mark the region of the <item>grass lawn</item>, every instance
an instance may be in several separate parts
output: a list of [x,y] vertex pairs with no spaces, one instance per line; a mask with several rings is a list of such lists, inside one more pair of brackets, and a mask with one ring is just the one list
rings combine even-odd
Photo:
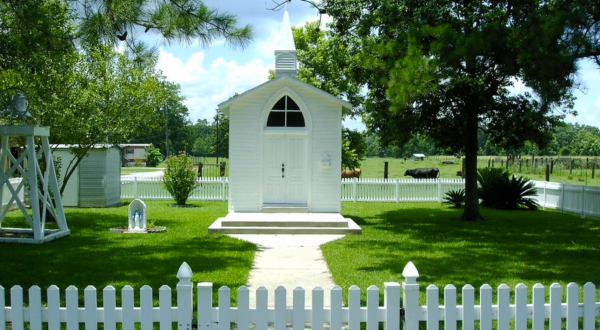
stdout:
[[589,281],[596,284],[600,282],[600,245],[598,239],[600,232],[600,218],[587,218],[551,211],[503,211],[481,208],[486,221],[473,223],[454,221],[463,212],[438,203],[358,203],[344,202],[342,208],[344,217],[351,217],[363,230],[363,235],[353,235],[321,246],[335,282],[346,290],[350,285],[358,285],[363,291],[363,299],[368,286],[376,284],[382,291],[384,282],[402,282],[401,272],[410,260],[415,264],[420,274],[418,281],[421,285],[421,299],[425,303],[425,288],[432,283],[441,289],[448,284],[453,284],[460,290],[464,284],[471,284],[477,289],[486,282],[495,288],[504,282],[513,289],[517,283],[525,283],[529,288],[539,282],[546,286],[556,282],[564,286],[571,281],[581,285]]
[[[164,200],[160,201],[145,201],[148,209],[148,219],[158,226],[167,226],[167,232],[152,234],[126,234],[109,232],[109,228],[127,225],[127,207],[130,201],[125,201],[124,206],[108,208],[67,208],[65,212],[71,235],[45,244],[35,245],[0,243],[0,255],[2,260],[0,270],[0,285],[7,289],[17,284],[27,289],[34,284],[44,289],[53,284],[63,290],[73,284],[82,291],[88,284],[100,289],[113,284],[118,290],[125,285],[131,285],[137,290],[146,284],[152,286],[156,299],[160,286],[167,284],[174,290],[178,280],[175,275],[183,261],[188,262],[194,274],[192,282],[213,282],[215,291],[224,284],[236,288],[246,283],[256,249],[254,245],[220,234],[207,234],[207,228],[216,219],[227,214],[227,202],[191,202],[196,208],[174,208],[167,206],[174,201]],[[23,227],[24,220],[17,221],[20,212],[11,211],[3,223],[3,227]]]
[[[512,288],[521,281],[530,287],[538,282],[547,286],[554,282],[564,285],[572,281],[581,285],[587,282],[600,283],[599,261],[600,257],[600,218],[587,218],[551,211],[500,211],[482,208],[486,221],[471,223],[453,221],[463,212],[438,203],[359,203],[343,202],[342,208],[344,216],[353,218],[363,229],[363,235],[352,235],[321,246],[335,282],[345,289],[356,284],[365,292],[368,286],[375,285],[382,289],[384,281],[402,282],[401,272],[409,260],[414,262],[420,274],[421,294],[424,303],[424,290],[430,283],[441,287],[452,283],[459,289],[467,283],[477,288],[486,282],[494,287],[504,282]],[[62,289],[74,284],[82,291],[88,284],[100,288],[113,284],[117,289],[131,284],[136,290],[147,283],[152,287],[157,298],[159,287],[165,284],[174,288],[178,280],[175,275],[182,262],[187,261],[194,273],[193,282],[213,282],[215,305],[219,286],[228,285],[232,290],[232,301],[236,300],[236,289],[246,283],[256,250],[255,246],[220,234],[207,235],[207,227],[217,218],[227,213],[227,202],[191,202],[197,207],[184,209],[167,207],[172,201],[147,201],[149,219],[159,226],[167,226],[167,232],[155,234],[123,234],[110,232],[108,228],[126,225],[128,200],[122,206],[111,208],[66,208],[66,215],[72,235],[41,245],[0,244],[0,285],[7,289],[19,283],[24,289],[36,284],[44,289],[53,284]],[[18,212],[10,212],[2,226],[9,227],[17,220]]]

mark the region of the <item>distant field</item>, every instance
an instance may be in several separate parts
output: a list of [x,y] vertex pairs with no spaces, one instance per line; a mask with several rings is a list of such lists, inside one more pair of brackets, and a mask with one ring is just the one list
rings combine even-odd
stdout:
[[[433,156],[427,157],[424,161],[408,159],[384,158],[368,158],[363,161],[360,167],[362,178],[384,178],[384,162],[388,161],[388,178],[404,178],[404,174],[407,169],[434,167],[439,168],[441,178],[457,178],[456,172],[461,169],[461,160],[451,156]],[[550,181],[556,182],[585,185],[600,186],[600,166],[596,166],[595,177],[592,179],[591,163],[598,160],[595,158],[578,157],[572,169],[569,169],[568,162],[556,162],[553,171],[550,175]],[[522,162],[520,172],[518,164],[512,165],[508,168],[512,173],[519,176],[523,176],[536,181],[545,181],[545,165],[539,165],[535,170],[531,165],[530,159]],[[506,157],[500,157],[486,156],[478,158],[478,166],[483,167],[492,166],[493,160],[493,167],[505,167]],[[442,161],[454,161],[454,164],[446,165],[442,165]],[[586,162],[590,168],[585,168]]]

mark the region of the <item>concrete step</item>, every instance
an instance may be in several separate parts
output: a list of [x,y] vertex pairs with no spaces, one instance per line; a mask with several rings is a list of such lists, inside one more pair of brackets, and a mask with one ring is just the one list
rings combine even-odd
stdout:
[[308,207],[304,206],[264,206],[262,210],[264,214],[265,213],[308,213]]
[[275,220],[222,220],[221,225],[223,227],[296,227],[300,228],[313,227],[323,227],[344,228],[348,228],[348,224],[347,221],[339,221],[335,220],[325,221],[297,221]]
[[226,234],[307,234],[340,235],[351,233],[360,234],[362,231],[358,225],[351,219],[342,217],[341,214],[327,213],[289,214],[291,213],[230,213],[226,217],[217,219],[208,229],[209,233],[213,233],[218,232]]
[[314,235],[341,235],[354,233],[355,234],[361,234],[361,229],[334,227],[228,227],[214,228],[211,226],[208,230],[209,233],[215,233],[217,232],[225,234],[252,234],[275,235],[286,235],[284,234],[293,235],[307,234]]

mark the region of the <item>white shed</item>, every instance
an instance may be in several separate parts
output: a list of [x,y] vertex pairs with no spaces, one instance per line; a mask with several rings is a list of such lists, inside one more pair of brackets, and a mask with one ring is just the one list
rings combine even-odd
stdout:
[[230,115],[229,142],[229,211],[234,212],[263,212],[265,207],[279,206],[304,207],[308,212],[335,213],[341,212],[341,148],[342,112],[353,107],[349,103],[297,79],[297,66],[296,53],[287,10],[284,15],[281,38],[275,54],[275,78],[220,104],[219,109]]
[[[121,153],[119,148],[112,146],[97,145],[89,150],[89,155],[82,160],[75,171],[70,178],[62,197],[63,206],[86,207],[105,207],[117,205],[121,203],[120,164]],[[69,146],[65,145],[58,145],[53,152],[54,157],[61,157],[61,182],[64,178],[66,169],[69,163],[74,157],[69,151]]]

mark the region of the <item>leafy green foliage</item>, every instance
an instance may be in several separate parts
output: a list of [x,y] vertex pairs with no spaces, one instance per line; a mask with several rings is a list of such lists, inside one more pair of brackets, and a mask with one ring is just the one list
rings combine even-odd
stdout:
[[[308,23],[300,28],[293,28],[293,32],[299,66],[298,79],[338,97],[348,100],[355,107],[350,112],[342,115],[353,116],[357,114],[363,102],[360,86],[344,78],[349,75],[349,70],[352,70],[353,65],[337,41],[324,31],[319,29],[319,22]],[[361,133],[357,131],[344,128],[342,132],[342,168],[354,169],[360,166],[360,162],[364,160],[367,148]],[[274,78],[274,72],[270,72],[270,79]]]
[[159,149],[154,147],[153,145],[152,145],[145,149],[146,159],[146,166],[150,167],[154,167],[158,166],[158,164],[164,160],[164,156],[161,154]]
[[[113,144],[124,143],[157,130],[161,123],[161,108],[170,110],[166,125],[173,128],[173,150],[191,150],[194,142],[188,143],[178,135],[188,133],[179,127],[186,126],[187,109],[182,104],[178,85],[169,83],[156,69],[156,51],[138,40],[139,33],[157,33],[164,42],[197,42],[206,47],[218,39],[224,39],[226,43],[243,48],[250,42],[253,32],[249,25],[239,26],[235,16],[209,8],[200,0],[147,0],[125,1],[93,0],[73,1],[51,0],[0,1],[0,85],[4,86],[0,92],[1,102],[13,95],[5,93],[6,89],[19,90],[27,95],[30,112],[40,125],[50,126],[52,142],[76,145],[71,150],[75,157],[66,167],[66,172],[61,190],[62,192],[76,167],[94,144]],[[114,51],[119,42],[126,44],[127,51],[119,53]]]
[[187,200],[193,191],[198,185],[196,178],[197,173],[190,158],[184,153],[173,156],[169,156],[166,160],[166,167],[163,178],[163,185],[175,200],[178,205],[185,205]]
[[444,203],[451,204],[452,204],[454,208],[461,208],[465,200],[465,193],[464,189],[460,189],[458,190],[451,190],[447,192],[446,193],[444,199]]
[[139,0],[133,1],[83,0],[74,2],[71,7],[79,22],[77,28],[83,42],[87,44],[93,44],[100,43],[114,46],[121,42],[126,44],[128,48],[138,58],[155,55],[156,48],[150,48],[138,39],[139,33],[158,35],[166,43],[175,43],[190,44],[195,41],[204,48],[219,39],[224,39],[227,44],[234,47],[245,48],[253,37],[253,31],[250,25],[238,26],[238,20],[233,14],[220,12],[216,9],[207,7],[203,1],[195,0]]
[[537,195],[534,183],[528,179],[521,177],[511,176],[507,170],[500,168],[478,168],[479,196],[481,200],[481,205],[497,208],[506,209],[516,209],[522,206],[526,207],[532,210],[536,210],[538,206],[537,202],[531,198]]
[[352,170],[359,167],[361,162],[365,159],[366,148],[367,148],[366,144],[364,141],[362,133],[355,130],[351,130],[343,127],[342,132],[342,169],[347,168]]
[[319,22],[315,21],[306,23],[303,27],[293,29],[294,40],[297,51],[297,58],[299,63],[298,78],[303,81],[331,94],[349,101],[354,107],[348,115],[353,116],[359,114],[364,100],[362,93],[361,86],[347,78],[356,65],[347,54],[344,45],[326,31],[319,29]]
[[[477,167],[478,133],[482,129],[493,144],[506,149],[518,149],[528,140],[543,148],[551,138],[551,129],[558,125],[564,114],[572,112],[572,91],[576,69],[569,42],[564,42],[563,35],[567,30],[562,21],[540,19],[546,14],[562,14],[551,2],[536,2],[524,5],[505,0],[497,2],[459,1],[430,2],[371,0],[325,0],[322,5],[332,18],[333,38],[343,47],[345,55],[354,65],[345,79],[368,90],[365,102],[363,118],[370,132],[377,133],[383,145],[391,144],[401,146],[418,133],[425,133],[434,140],[435,145],[453,154],[465,155],[465,189],[466,197],[463,220],[479,220],[476,171]],[[512,89],[515,79],[523,81],[533,92],[519,92]],[[530,32],[534,28],[544,36]],[[342,90],[346,82],[337,82]]]

